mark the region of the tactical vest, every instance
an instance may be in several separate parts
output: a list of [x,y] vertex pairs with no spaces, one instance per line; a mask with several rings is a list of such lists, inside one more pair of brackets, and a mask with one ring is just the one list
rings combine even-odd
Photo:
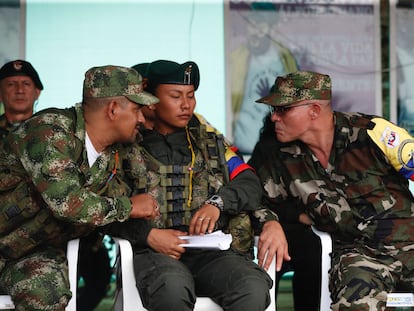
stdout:
[[204,124],[200,124],[199,127],[188,129],[194,149],[194,164],[189,163],[183,166],[173,165],[164,165],[145,150],[143,150],[145,163],[149,171],[147,176],[138,177],[135,181],[135,188],[138,193],[148,192],[155,196],[160,206],[161,217],[154,224],[156,228],[169,228],[184,225],[189,225],[192,213],[202,205],[207,198],[215,193],[224,183],[222,170],[219,166],[219,155],[217,147],[217,135],[213,132],[209,132]]
[[[167,228],[185,226],[190,224],[191,217],[195,210],[202,206],[205,200],[217,192],[219,188],[228,182],[229,176],[225,155],[225,151],[228,146],[221,136],[201,121],[198,126],[190,127],[188,131],[194,150],[194,164],[189,163],[183,166],[173,165],[165,165],[155,158],[144,149],[142,149],[142,156],[147,168],[147,176],[134,178],[135,191],[139,193],[151,193],[157,200],[160,207],[161,216],[152,223],[155,228]],[[248,212],[242,212],[235,216],[230,216],[222,212],[215,228],[232,234],[233,241],[231,246],[233,250],[244,253],[251,253],[253,244],[253,232]]]

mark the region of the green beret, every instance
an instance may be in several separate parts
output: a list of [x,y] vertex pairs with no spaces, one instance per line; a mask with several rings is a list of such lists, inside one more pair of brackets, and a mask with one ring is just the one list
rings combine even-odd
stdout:
[[143,105],[149,105],[158,103],[159,99],[143,90],[142,80],[141,76],[135,69],[117,66],[108,65],[106,66],[90,68],[85,74],[83,89],[83,98],[101,98],[119,96],[124,96],[135,103]]
[[0,80],[8,77],[15,76],[26,76],[30,77],[35,85],[37,89],[43,90],[43,86],[41,81],[37,72],[34,68],[29,62],[22,60],[14,60],[16,61],[11,61],[3,65],[0,70]]
[[318,100],[327,100],[331,99],[331,78],[327,75],[309,71],[298,71],[296,72],[290,73],[285,76],[277,77],[268,95],[255,101],[258,103],[262,103],[274,106],[284,106],[293,104],[300,101],[317,99]]
[[196,63],[191,61],[188,61],[182,64],[177,63],[172,61],[164,60],[158,60],[149,64],[147,69],[148,87],[150,91],[154,91],[157,85],[162,84],[194,85],[194,88],[196,91],[199,85],[200,78],[199,69]]

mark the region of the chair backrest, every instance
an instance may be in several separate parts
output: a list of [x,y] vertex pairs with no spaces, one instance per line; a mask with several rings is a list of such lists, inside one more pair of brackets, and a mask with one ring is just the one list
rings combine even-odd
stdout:
[[[70,288],[72,293],[72,297],[70,300],[68,305],[65,310],[68,311],[76,311],[76,301],[77,279],[77,268],[79,245],[79,239],[75,239],[68,242],[67,250],[67,254],[69,273]],[[0,310],[13,310],[15,309],[13,301],[9,295],[0,295]]]
[[[126,240],[118,238],[113,238],[118,246],[120,261],[117,263],[121,271],[121,281],[119,286],[121,286],[115,298],[114,311],[146,311],[142,304],[140,296],[136,287],[133,263],[133,256],[131,244]],[[197,297],[196,303],[194,309],[196,311],[222,311],[223,309],[208,297]],[[271,311],[276,311],[275,281],[276,273],[275,260],[274,258],[268,271],[268,273],[272,279],[274,284],[269,292],[270,294],[271,302],[266,310]],[[255,236],[255,245],[256,247],[259,239]]]
[[330,310],[330,306],[332,302],[330,297],[329,284],[329,271],[331,264],[331,260],[330,255],[332,251],[332,240],[329,234],[318,230],[314,227],[312,227],[313,232],[320,238],[321,242],[322,249],[321,260],[321,290],[320,307],[320,311]]

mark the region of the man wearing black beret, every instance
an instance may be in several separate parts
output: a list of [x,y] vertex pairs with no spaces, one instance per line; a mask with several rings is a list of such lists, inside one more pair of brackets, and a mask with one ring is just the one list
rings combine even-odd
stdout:
[[43,85],[36,70],[34,68],[29,62],[22,60],[14,60],[3,65],[0,70],[0,100],[4,107],[4,114],[0,116],[0,137],[2,141],[8,132],[19,125],[23,121],[32,116],[35,102],[37,101],[43,89]]

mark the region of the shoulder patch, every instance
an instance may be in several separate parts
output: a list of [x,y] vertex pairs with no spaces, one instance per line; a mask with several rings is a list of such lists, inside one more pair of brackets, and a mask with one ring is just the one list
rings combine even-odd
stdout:
[[376,124],[374,128],[367,131],[369,136],[382,151],[395,169],[405,177],[414,181],[414,165],[413,161],[414,149],[414,138],[404,129],[382,118],[375,118],[371,120]]

